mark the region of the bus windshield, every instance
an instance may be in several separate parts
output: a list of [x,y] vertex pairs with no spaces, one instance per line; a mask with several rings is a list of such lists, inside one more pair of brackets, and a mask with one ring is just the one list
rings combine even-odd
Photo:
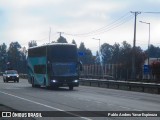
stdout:
[[53,73],[52,74],[56,76],[77,76],[78,74],[76,68],[76,64],[74,63],[53,63],[52,66]]
[[77,50],[76,46],[70,45],[58,45],[56,46],[50,46],[48,51],[48,55],[49,61],[54,62],[76,62],[77,60]]

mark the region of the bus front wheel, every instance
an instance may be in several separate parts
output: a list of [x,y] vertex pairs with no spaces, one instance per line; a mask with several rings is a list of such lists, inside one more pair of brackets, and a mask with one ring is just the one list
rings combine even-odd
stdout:
[[35,87],[34,82],[34,78],[32,76],[31,81],[32,79],[32,87]]

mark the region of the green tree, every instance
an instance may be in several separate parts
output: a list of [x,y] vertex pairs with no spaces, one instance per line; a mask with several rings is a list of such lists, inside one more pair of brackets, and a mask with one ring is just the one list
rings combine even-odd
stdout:
[[141,77],[142,77],[142,73],[143,71],[142,67],[146,58],[147,58],[145,53],[140,47],[136,47],[135,52],[136,50],[136,57],[135,61],[136,75],[137,75]]
[[101,47],[101,51],[102,59],[104,64],[111,63],[112,61],[111,62],[113,50],[113,46],[108,44],[109,43],[104,43]]
[[21,67],[19,63],[19,62],[21,58],[20,51],[19,50],[21,47],[19,43],[17,42],[11,42],[8,50],[8,62],[11,64],[7,67],[10,67],[10,69],[14,69],[19,70],[17,69]]
[[35,40],[31,40],[28,44],[29,49],[31,47],[37,46],[37,42]]
[[68,43],[66,39],[67,38],[65,38],[62,36],[61,36],[57,39],[57,43]]
[[160,78],[160,61],[153,61],[155,62],[151,63],[152,74],[155,78],[157,81],[158,82],[160,82],[159,80]]
[[127,65],[129,65],[131,63],[132,59],[131,60],[132,56],[132,48],[130,44],[129,44],[125,41],[123,41],[122,46],[121,48],[120,46],[120,51],[119,55],[120,53],[119,60],[120,58],[120,63]]
[[91,50],[86,48],[83,42],[81,42],[79,47],[78,52],[83,53],[83,55],[81,56],[79,56],[80,62],[81,60],[83,64],[94,64],[94,60]]
[[0,71],[4,71],[6,68],[7,56],[8,58],[7,53],[7,47],[4,42],[1,46],[0,44]]
[[[158,47],[153,46],[155,45],[150,45],[149,50],[149,57],[152,58],[160,58],[160,48]],[[148,50],[145,51],[145,52],[147,55],[148,57]]]
[[73,44],[77,45],[74,39],[72,40],[72,44]]
[[112,62],[115,64],[118,64],[119,63],[118,58],[119,60],[120,49],[120,45],[117,43],[116,42],[113,46],[112,58]]
[[[130,44],[129,44],[125,41],[123,41],[121,46],[117,43],[116,42],[113,46],[106,43],[105,43],[101,46],[101,50],[103,59],[103,62],[106,64],[114,64],[114,72],[115,78],[119,79],[121,78],[126,79],[130,78],[132,70],[132,48]],[[142,73],[142,66],[144,62],[145,58],[145,54],[143,50],[140,47],[136,47],[135,50],[136,57],[135,62],[136,72],[139,77]]]
[[[127,79],[131,77],[132,67],[132,61],[133,49],[130,44],[128,44],[125,40],[122,44],[122,47],[120,47],[119,59],[119,63],[121,64],[120,68],[121,66],[121,77]],[[144,63],[145,58],[145,54],[143,50],[139,47],[135,47],[135,64],[136,76],[137,76],[141,77],[142,75],[142,67]]]

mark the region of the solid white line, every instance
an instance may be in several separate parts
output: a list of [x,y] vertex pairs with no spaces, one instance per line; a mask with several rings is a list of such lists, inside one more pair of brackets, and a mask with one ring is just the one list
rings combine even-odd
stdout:
[[86,120],[92,120],[92,119],[85,117],[79,116],[79,115],[68,112],[67,112],[64,110],[57,108],[47,105],[34,101],[21,97],[11,94],[4,92],[0,91],[0,93],[2,93],[6,95],[12,96],[13,97],[18,98],[22,100],[23,100],[36,104],[49,108],[59,111],[61,111],[68,114],[78,117],[79,117]]

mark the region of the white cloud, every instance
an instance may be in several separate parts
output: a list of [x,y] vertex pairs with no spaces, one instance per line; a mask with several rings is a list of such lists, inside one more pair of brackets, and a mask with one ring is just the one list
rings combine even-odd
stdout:
[[15,8],[20,9],[30,7],[40,6],[44,6],[47,5],[52,4],[56,5],[61,3],[65,0],[1,0],[0,2],[0,6],[5,8],[6,6],[9,10],[11,8]]
[[[51,41],[57,40],[58,36],[57,32],[61,31],[62,32],[76,34],[86,33],[90,32],[107,25],[112,21],[120,17],[125,13],[131,11],[132,8],[139,9],[141,5],[143,5],[143,11],[148,10],[149,3],[143,1],[142,3],[135,1],[128,1],[126,0],[122,1],[112,0],[114,1],[106,0],[0,0],[0,9],[5,15],[7,21],[5,21],[3,29],[0,28],[0,32],[3,33],[3,38],[0,36],[2,40],[8,41],[8,45],[11,41],[17,41],[23,45],[27,45],[27,42],[31,40],[36,40],[40,45],[47,42],[49,37],[49,29],[51,26],[52,30]],[[98,42],[91,39],[94,37],[100,38],[102,43],[106,42],[112,44],[116,42],[121,43],[124,39],[132,45],[133,39],[133,29],[134,21],[125,24],[111,31],[106,32],[103,34],[99,34],[86,37],[80,37],[74,36],[64,35],[70,43],[74,38],[78,44],[82,41],[86,46],[94,51],[98,50],[97,49]],[[138,20],[142,19],[147,20],[151,22],[152,34],[152,40],[158,42],[159,36],[158,30],[160,29],[159,24],[159,20],[156,15],[155,17],[148,15],[149,16],[138,15]],[[141,30],[137,30],[137,39],[144,40],[146,35],[145,32],[146,32],[145,28],[139,29]],[[152,3],[152,8],[155,6]],[[142,44],[137,42],[140,46]],[[145,4],[147,6],[147,8],[145,8]],[[137,25],[137,29],[139,28]]]

